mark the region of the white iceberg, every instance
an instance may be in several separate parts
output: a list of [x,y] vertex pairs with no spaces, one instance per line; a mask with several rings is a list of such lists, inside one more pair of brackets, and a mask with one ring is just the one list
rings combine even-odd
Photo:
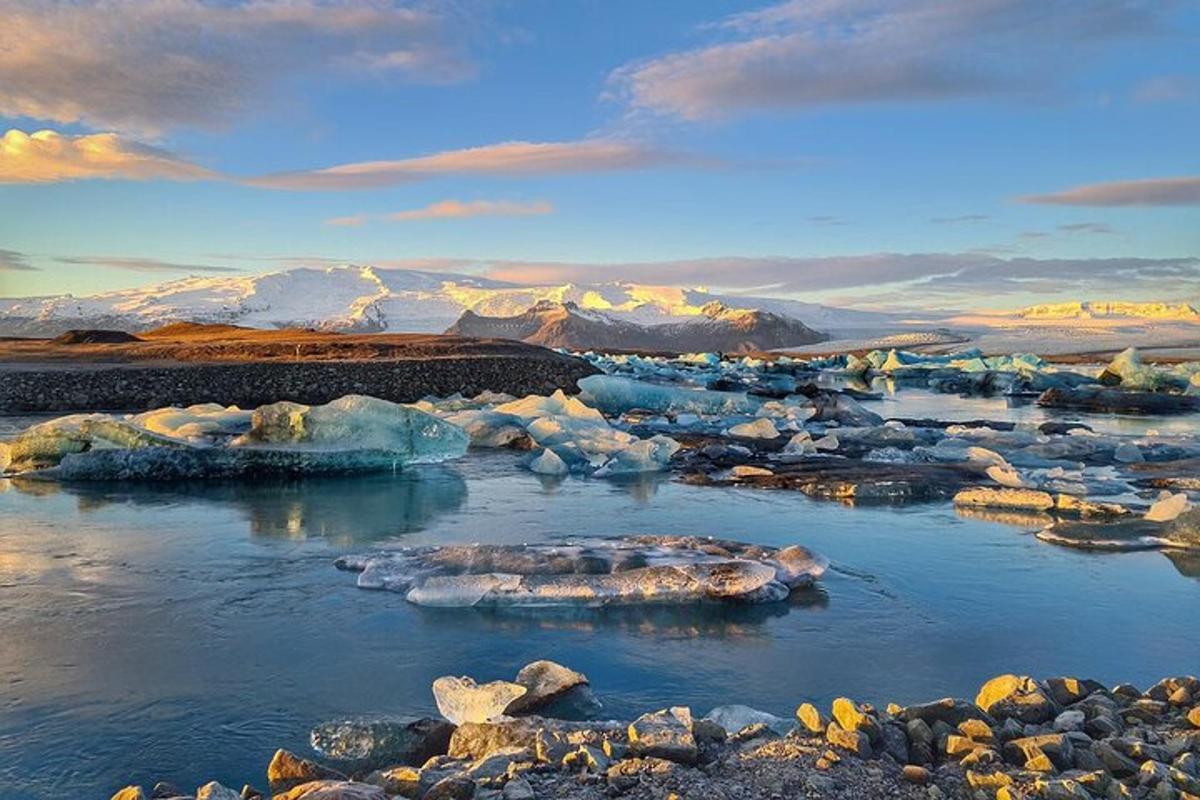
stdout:
[[780,549],[733,541],[685,536],[632,536],[612,539],[581,539],[545,544],[517,545],[461,545],[405,549],[381,553],[341,557],[336,563],[339,568],[359,572],[358,584],[360,588],[389,590],[404,594],[408,601],[418,605],[452,607],[522,606],[531,607],[720,602],[775,602],[785,599],[791,591],[812,585],[827,569],[828,561],[797,545]]

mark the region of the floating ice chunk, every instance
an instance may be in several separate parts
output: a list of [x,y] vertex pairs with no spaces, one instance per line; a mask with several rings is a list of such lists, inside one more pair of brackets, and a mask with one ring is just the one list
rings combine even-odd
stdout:
[[238,435],[248,432],[251,427],[253,412],[249,410],[242,410],[235,406],[226,407],[215,403],[208,403],[189,406],[185,408],[170,407],[153,410],[134,415],[128,419],[131,423],[153,433],[186,440],[195,443],[210,443],[216,438]]
[[525,431],[524,421],[519,417],[484,409],[463,409],[450,414],[443,419],[465,430],[470,438],[471,446],[489,448],[520,447],[529,443],[529,437]]
[[1187,495],[1183,493],[1170,494],[1170,492],[1164,491],[1146,513],[1144,519],[1154,522],[1168,522],[1175,519],[1192,507]]
[[512,546],[482,545],[410,548],[372,555],[343,557],[336,562],[339,568],[360,571],[358,586],[402,592],[411,603],[433,606],[591,606],[719,601],[764,602],[783,600],[792,590],[809,585],[823,574],[829,562],[799,546],[778,549],[725,540],[668,536],[633,536],[616,539],[579,539],[559,543]]
[[669,414],[689,413],[734,415],[755,413],[761,404],[760,400],[739,392],[724,392],[647,383],[633,379],[607,375],[595,375],[581,378],[578,382],[584,401],[608,414],[618,415],[635,408]]
[[566,475],[569,471],[567,464],[553,450],[546,448],[529,462],[529,469],[538,474],[557,476]]
[[713,367],[717,366],[721,363],[721,359],[716,353],[690,353],[680,356],[678,360],[683,363],[704,366]]
[[737,437],[757,439],[774,439],[780,435],[773,422],[766,418],[760,417],[751,422],[746,422],[734,425],[727,430],[728,434]]
[[666,468],[674,454],[680,449],[681,445],[672,438],[660,434],[647,439],[637,441],[624,447],[613,455],[594,475],[598,477],[602,477],[658,471]]
[[[350,395],[320,407],[284,402],[261,407],[253,412],[249,431],[238,436],[207,426],[204,446],[151,431],[129,421],[100,414],[63,417],[28,429],[11,442],[12,471],[41,470],[44,476],[75,480],[168,480],[184,478],[236,477],[269,473],[308,474],[386,469],[412,463],[439,461],[463,455],[469,442],[466,432],[425,412],[374,398]],[[171,415],[178,409],[169,409],[159,416],[150,411],[145,418],[169,427],[173,420],[185,427],[194,423]],[[207,415],[228,422],[233,416],[227,409]]]
[[513,401],[496,406],[493,411],[522,418],[534,418],[550,416],[565,417],[604,423],[605,419],[601,412],[585,403],[578,398],[569,396],[559,389],[549,396],[530,395],[522,399]]

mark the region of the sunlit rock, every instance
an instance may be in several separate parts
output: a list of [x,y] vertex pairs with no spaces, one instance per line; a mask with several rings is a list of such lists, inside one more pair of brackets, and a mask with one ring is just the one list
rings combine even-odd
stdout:
[[315,752],[345,771],[357,773],[376,768],[400,765],[420,765],[431,757],[445,753],[453,727],[442,721],[426,717],[368,716],[327,721],[313,728],[310,734],[310,744]]

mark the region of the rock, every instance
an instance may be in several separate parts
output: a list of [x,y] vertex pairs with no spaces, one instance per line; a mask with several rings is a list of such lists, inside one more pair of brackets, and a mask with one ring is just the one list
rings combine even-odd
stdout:
[[534,752],[528,748],[514,747],[497,750],[473,762],[466,770],[467,776],[481,784],[488,784],[507,775],[514,764],[532,764],[536,758]]
[[237,791],[226,787],[215,781],[212,781],[198,788],[195,795],[196,800],[241,800],[240,795]]
[[1084,711],[1071,709],[1063,712],[1054,719],[1053,726],[1054,730],[1060,732],[1077,731],[1082,729],[1086,718]]
[[1032,771],[1047,772],[1070,769],[1072,765],[1072,746],[1069,738],[1062,734],[1043,734],[1011,740],[1003,745],[1003,752],[1006,760],[1018,766]]
[[345,779],[345,775],[306,759],[303,759],[286,750],[278,749],[267,768],[267,779],[272,793],[280,793],[302,784],[329,779]]
[[908,737],[906,733],[906,728],[897,722],[886,722],[881,727],[882,735],[881,739],[884,751],[889,755],[899,764],[903,765],[908,763],[910,754]]
[[817,774],[812,774],[806,780],[807,786],[814,791],[823,794],[828,794],[833,792],[837,789],[837,784],[835,780],[827,775]]
[[1048,800],[1092,800],[1093,795],[1076,780],[1065,778],[1048,781],[1040,780],[1035,783],[1035,791],[1039,797]]
[[244,784],[240,793],[241,800],[261,800],[263,797],[263,793],[249,784]]
[[438,781],[423,795],[422,800],[472,800],[476,790],[476,782],[470,778],[458,775],[450,775]]
[[870,758],[873,753],[869,736],[861,730],[845,730],[836,721],[830,722],[826,730],[826,738],[829,743],[844,750],[848,751],[864,759]]
[[747,706],[734,704],[720,706],[711,710],[703,719],[714,723],[721,727],[727,735],[732,735],[751,725],[760,723],[765,725],[780,736],[786,736],[792,729],[793,725],[788,721],[769,713],[754,709]]
[[[692,728],[692,734],[699,746],[724,743],[730,737],[730,733],[721,725],[717,722],[707,718],[693,719]],[[743,729],[739,728],[734,734]]]
[[501,795],[503,800],[535,800],[536,796],[534,791],[528,780],[523,777],[519,776],[508,781],[503,788]]
[[902,770],[902,776],[905,781],[919,785],[925,785],[929,783],[931,779],[931,774],[928,769],[921,766],[913,765],[905,765]]
[[[1170,702],[1172,696],[1180,690],[1184,690],[1189,698],[1200,699],[1200,680],[1190,676],[1164,678],[1145,692],[1150,699],[1165,702]],[[1192,700],[1188,699],[1179,705],[1190,705]]]
[[165,781],[160,781],[151,789],[150,798],[153,800],[161,800],[165,798],[172,798],[182,796],[183,792],[176,787],[175,785]]
[[610,760],[602,749],[588,745],[580,745],[577,749],[564,756],[561,762],[564,769],[576,772],[587,772],[597,774],[606,773],[610,764]]
[[481,685],[469,677],[442,676],[434,681],[432,688],[439,713],[456,726],[471,722],[486,722],[503,716],[510,705],[528,692],[525,686],[505,681],[495,681]]
[[1137,774],[1139,767],[1139,763],[1118,750],[1107,741],[1100,741],[1093,744],[1092,751],[1100,760],[1108,771],[1117,778],[1125,778]]
[[1188,712],[1187,717],[1188,722],[1195,728],[1200,728],[1200,706],[1196,706]]
[[382,788],[390,795],[401,795],[405,797],[417,797],[419,792],[421,773],[420,769],[412,766],[399,766],[384,770],[377,770],[371,773],[366,777],[365,781]]
[[147,800],[143,789],[139,786],[131,785],[123,788],[118,791],[112,796],[111,800]]
[[628,734],[630,753],[635,756],[661,758],[687,764],[695,763],[698,755],[698,748],[692,732],[692,720],[690,710],[685,707],[674,707],[643,715],[628,726]]
[[917,718],[923,721],[931,727],[937,720],[953,727],[958,725],[967,719],[981,719],[991,725],[992,720],[975,705],[965,700],[953,698],[945,698],[929,703],[913,705],[904,708],[898,717],[906,723]]
[[795,714],[799,722],[802,729],[813,734],[823,734],[829,722],[814,705],[806,702],[800,705],[797,709]]
[[976,742],[990,742],[995,738],[991,726],[981,720],[975,719],[969,719],[962,722],[957,726],[957,730],[964,736]]
[[1056,677],[1046,680],[1046,686],[1052,699],[1060,705],[1065,706],[1071,705],[1099,691],[1104,691],[1104,686],[1096,681],[1069,677]]
[[364,783],[330,780],[319,780],[298,785],[283,793],[275,794],[272,800],[388,800],[388,796],[380,787]]
[[620,761],[611,765],[606,776],[610,787],[617,792],[625,792],[637,786],[643,777],[661,780],[677,773],[681,768],[674,762],[665,759],[650,757],[644,758],[632,758]]
[[602,706],[591,693],[588,678],[583,674],[551,661],[540,660],[531,663],[522,668],[516,677],[516,683],[526,688],[526,693],[513,701],[506,710],[507,715],[527,714],[535,711],[543,716],[573,719],[585,719],[602,711]]
[[338,766],[349,772],[364,772],[379,768],[400,765],[420,765],[432,757],[446,753],[454,726],[444,721],[426,717],[381,716],[344,719],[321,723],[310,732],[311,747],[320,755],[335,762]]
[[847,731],[860,731],[866,734],[872,742],[879,742],[881,734],[879,724],[875,718],[867,714],[853,701],[844,697],[839,697],[832,702],[832,716],[837,721],[841,728]]
[[982,686],[976,700],[976,705],[998,719],[1013,718],[1026,723],[1040,723],[1048,721],[1053,718],[1055,711],[1053,703],[1039,685],[1031,677],[1006,674],[992,679]]
[[457,728],[451,738],[448,754],[451,758],[476,760],[505,748],[525,748],[531,750],[540,762],[558,763],[567,752],[580,744],[590,744],[603,747],[609,740],[622,744],[625,737],[625,727],[618,723],[604,722],[582,723],[528,716],[485,723],[465,723]]

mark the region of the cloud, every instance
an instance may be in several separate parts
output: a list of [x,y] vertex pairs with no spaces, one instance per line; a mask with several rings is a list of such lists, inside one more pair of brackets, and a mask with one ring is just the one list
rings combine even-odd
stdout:
[[62,264],[96,266],[105,268],[138,272],[156,273],[165,272],[207,273],[220,273],[243,272],[240,268],[216,265],[181,263],[148,258],[117,256],[80,256],[78,257],[56,257],[55,261]]
[[38,268],[31,264],[27,255],[21,252],[9,249],[0,249],[0,272],[11,271],[38,271]]
[[386,214],[388,220],[403,221],[464,218],[482,216],[529,216],[550,214],[554,211],[552,205],[544,200],[527,203],[512,201],[496,201],[480,200],[463,202],[456,200],[444,200],[429,205],[423,208]]
[[673,165],[710,163],[697,158],[649,148],[633,142],[609,139],[589,139],[563,142],[538,142],[516,141],[448,151],[400,160],[360,162],[313,170],[288,172],[246,179],[243,183],[264,188],[298,190],[345,190],[375,188],[419,181],[443,175],[521,176],[622,171]]
[[169,152],[125,139],[114,133],[72,135],[43,130],[28,134],[12,128],[0,138],[0,183],[46,183],[85,179],[117,179],[148,180],[153,179],[194,180],[214,177],[214,173],[178,158]]
[[807,221],[814,225],[825,226],[840,226],[848,224],[839,217],[831,215],[816,215],[807,217]]
[[708,28],[728,38],[710,45],[625,65],[610,74],[609,89],[635,109],[693,120],[727,116],[738,112],[894,101],[934,101],[1001,94],[1037,94],[1056,87],[1059,77],[1084,60],[1089,51],[1112,41],[1158,31],[1169,3],[1129,3],[1118,0],[985,0],[949,4],[939,0],[791,0],[761,10],[734,15]]
[[1185,102],[1194,101],[1200,94],[1200,87],[1196,79],[1185,76],[1175,75],[1165,75],[1148,79],[1135,86],[1133,92],[1134,101],[1143,104],[1159,104]]
[[1081,233],[1103,235],[1115,234],[1115,230],[1109,225],[1105,223],[1093,222],[1081,222],[1077,223],[1062,224],[1056,227],[1060,231],[1068,233]]
[[299,74],[346,70],[364,74],[381,73],[434,82],[462,79],[473,72],[460,42],[467,20],[452,20],[419,6],[351,0],[235,0],[226,3],[203,0],[85,0],[69,3],[28,0],[0,0],[0,116],[24,117],[149,134],[177,127],[219,128],[262,105],[287,80]]
[[979,222],[990,219],[989,215],[983,214],[965,214],[961,215],[948,217],[936,217],[929,220],[932,224],[955,224]]
[[1081,186],[1054,193],[1028,196],[1019,199],[1023,203],[1105,207],[1120,206],[1189,206],[1200,205],[1200,175],[1187,177],[1158,178],[1100,183]]

